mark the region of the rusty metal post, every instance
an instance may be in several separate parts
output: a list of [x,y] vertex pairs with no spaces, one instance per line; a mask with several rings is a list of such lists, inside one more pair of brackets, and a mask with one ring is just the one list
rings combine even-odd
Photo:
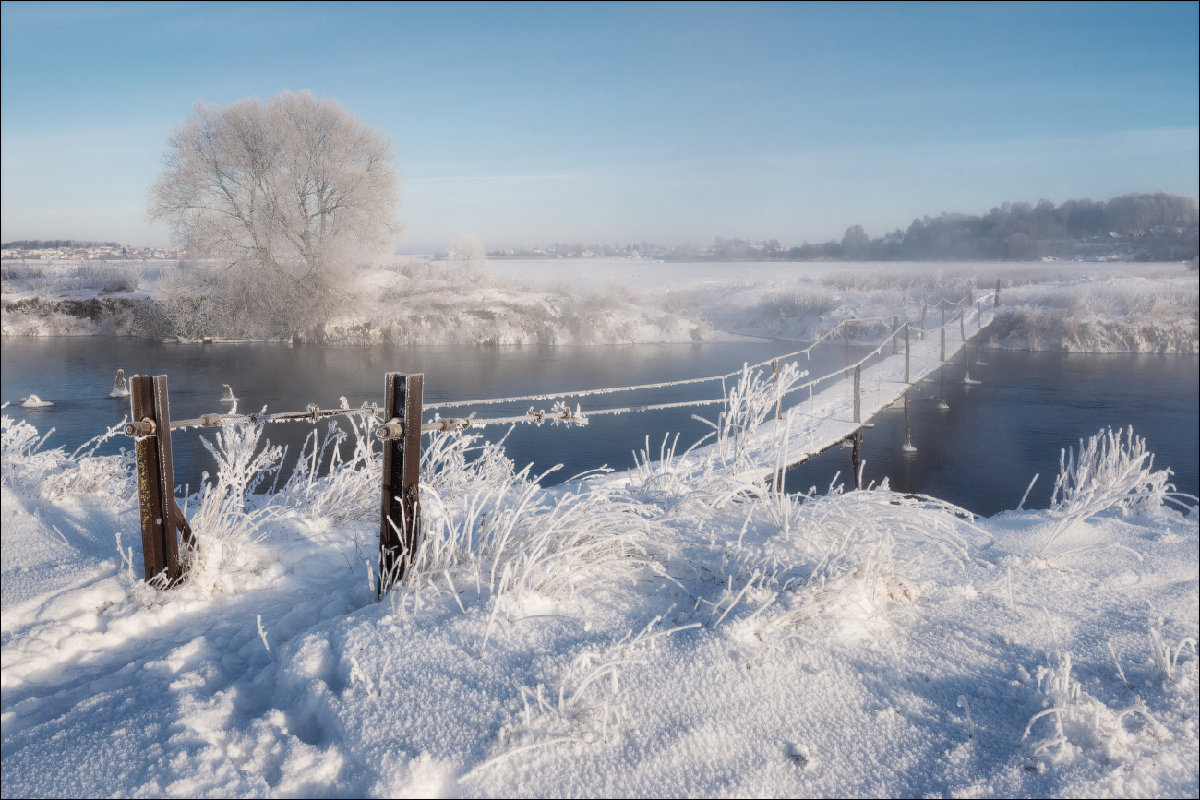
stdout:
[[164,573],[167,587],[177,584],[181,576],[178,533],[182,533],[186,544],[192,544],[191,530],[176,503],[174,495],[172,451],[170,433],[170,416],[166,376],[137,376],[130,380],[131,421],[124,431],[135,438],[135,452],[138,476],[138,496],[144,560],[144,577],[148,581]]
[[782,393],[780,392],[778,359],[774,359],[772,363],[773,367],[774,376],[777,395],[777,400],[775,414],[775,419],[780,420],[782,416]]
[[382,505],[381,510],[379,574],[378,592],[381,596],[403,577],[416,554],[420,527],[419,476],[421,445],[421,415],[423,399],[423,374],[387,373],[385,380],[385,400],[384,411],[386,422],[379,430],[383,435]]
[[856,365],[854,373],[854,422],[857,424],[861,423],[860,387],[861,383],[861,365]]
[[993,300],[993,306],[994,308],[998,307],[1000,302],[1001,280],[997,278],[996,284],[996,288]]

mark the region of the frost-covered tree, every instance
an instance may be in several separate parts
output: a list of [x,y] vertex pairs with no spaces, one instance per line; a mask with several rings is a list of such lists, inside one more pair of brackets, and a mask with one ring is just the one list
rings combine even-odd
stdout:
[[[283,93],[266,102],[251,98],[223,108],[202,104],[170,137],[164,172],[150,191],[149,217],[169,221],[178,243],[186,248],[193,262],[174,281],[175,296],[167,299],[168,314],[193,333],[292,335],[315,329],[347,302],[353,269],[389,255],[400,227],[396,219],[398,188],[390,139],[362,122],[335,101],[318,98],[308,92]],[[203,305],[202,318],[187,320]]]
[[487,256],[484,247],[479,239],[475,235],[467,234],[458,239],[448,247],[447,256],[453,267],[452,273],[456,279],[478,282],[485,281],[488,276]]

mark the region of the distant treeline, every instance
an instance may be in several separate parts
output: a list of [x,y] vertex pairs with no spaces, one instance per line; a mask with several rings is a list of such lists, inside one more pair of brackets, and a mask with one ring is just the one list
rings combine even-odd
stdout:
[[76,240],[21,240],[0,244],[0,249],[19,249],[30,250],[105,247],[114,248],[121,247],[121,243],[113,242],[99,242]]
[[788,256],[795,259],[886,260],[1024,260],[1042,258],[1126,258],[1142,260],[1182,260],[1196,257],[1200,248],[1197,202],[1194,198],[1160,193],[1151,195],[1135,194],[1116,197],[1108,201],[1069,200],[1058,206],[1046,199],[1033,206],[1027,203],[1006,203],[981,217],[951,212],[916,220],[907,228],[872,240],[858,224],[849,228],[840,242],[803,245],[789,249]]
[[669,247],[650,242],[619,244],[558,243],[531,250],[522,248],[491,252],[491,257],[521,257],[638,256],[680,261],[797,260],[914,260],[1034,260],[1046,257],[1064,259],[1179,260],[1195,259],[1200,249],[1197,203],[1194,198],[1161,193],[1125,195],[1098,202],[1087,199],[1069,200],[1058,206],[1046,199],[1032,205],[1023,202],[1003,204],[983,216],[950,213],[914,220],[906,230],[898,229],[873,240],[859,224],[849,227],[840,241],[792,246],[781,245],[778,240],[760,241],[719,237],[709,247],[689,246]]

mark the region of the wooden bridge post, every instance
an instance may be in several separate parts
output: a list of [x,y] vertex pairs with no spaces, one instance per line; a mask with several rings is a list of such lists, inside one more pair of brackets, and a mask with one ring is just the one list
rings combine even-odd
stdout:
[[849,328],[847,324],[843,322],[844,338],[845,362],[847,368],[850,364],[850,355],[849,332]]
[[962,310],[961,308],[959,313],[960,325],[960,335],[961,341],[966,342],[965,327],[965,306]]
[[898,326],[898,316],[894,315],[892,322],[892,334],[893,354],[898,353],[898,342],[897,338]]
[[774,359],[772,363],[774,375],[777,397],[775,416],[776,421],[782,419],[782,394],[780,390],[779,379],[779,374],[778,359]]
[[944,363],[946,359],[945,308],[944,303],[941,307],[941,324],[940,328],[941,344],[941,351],[940,360]]
[[862,462],[861,457],[862,429],[860,428],[855,433],[852,438],[852,457],[854,476],[854,486],[857,491],[862,488],[861,482]]
[[904,395],[904,413],[905,435],[905,442],[902,448],[904,452],[915,452],[916,448],[911,444],[911,433],[909,407],[909,390],[906,388]]
[[135,437],[135,453],[138,477],[137,483],[144,564],[144,578],[148,581],[164,573],[167,587],[175,585],[181,577],[177,532],[182,532],[185,543],[192,544],[191,530],[176,503],[174,494],[172,450],[170,432],[170,416],[166,376],[135,376],[130,379],[131,422],[125,426],[125,433]]
[[925,339],[926,327],[926,315],[928,304],[923,302],[921,317],[919,338],[923,341]]
[[378,592],[380,596],[401,580],[415,557],[420,528],[419,475],[421,448],[421,418],[423,398],[423,374],[388,373],[385,378],[385,422],[377,431],[383,441],[382,507],[381,512]]
[[948,410],[949,406],[946,400],[945,364],[944,361],[940,367],[940,393],[938,407],[941,410]]
[[905,383],[910,384],[910,335],[909,324],[906,320],[904,331],[905,335]]
[[1000,300],[1001,284],[1001,280],[997,278],[996,284],[996,288],[993,300],[993,307],[995,308],[999,306]]
[[854,422],[857,424],[861,423],[860,387],[861,383],[861,364],[855,366],[854,377]]

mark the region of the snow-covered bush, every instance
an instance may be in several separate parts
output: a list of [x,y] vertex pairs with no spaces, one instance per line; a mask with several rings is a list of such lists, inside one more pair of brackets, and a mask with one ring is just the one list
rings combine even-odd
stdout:
[[[303,511],[312,518],[325,518],[336,522],[364,519],[379,514],[379,476],[381,456],[371,429],[375,418],[369,413],[347,415],[346,422],[350,428],[350,434],[335,421],[329,421],[324,436],[315,428],[306,439],[291,476],[281,491],[281,504]],[[350,457],[342,457],[342,447],[350,439]],[[346,397],[341,397],[340,404],[343,409],[350,409]]]
[[135,464],[133,451],[123,449],[118,455],[96,456],[95,452],[102,443],[117,435],[123,428],[123,423],[114,426],[85,443],[69,455],[62,447],[45,449],[44,445],[54,429],[42,434],[31,424],[3,416],[0,450],[1,480],[21,488],[33,496],[53,500],[69,496],[93,496],[108,506],[122,508],[136,502]]
[[428,477],[421,487],[422,528],[419,548],[400,585],[391,591],[392,607],[402,614],[410,601],[416,608],[421,596],[444,582],[458,598],[460,588],[473,587],[478,597],[490,596],[494,613],[502,603],[533,595],[557,601],[565,600],[584,587],[601,582],[627,580],[644,569],[657,569],[653,532],[656,528],[643,507],[622,499],[585,478],[568,488],[561,487],[552,493],[542,488],[528,467],[517,472],[498,444],[479,443],[478,435],[434,434],[424,453],[422,471]]
[[266,524],[279,516],[282,507],[271,497],[255,497],[255,491],[281,464],[284,449],[265,440],[260,447],[262,427],[250,422],[218,428],[214,443],[201,436],[201,442],[216,461],[217,473],[213,483],[206,472],[202,488],[193,496],[196,506],[183,508],[192,529],[195,546],[183,549],[185,583],[204,594],[245,590],[247,578],[260,572],[267,561],[269,551],[262,545]]
[[1144,438],[1135,435],[1130,426],[1122,430],[1102,429],[1098,434],[1080,440],[1078,448],[1064,449],[1060,455],[1060,468],[1051,497],[1052,512],[1059,520],[1047,535],[1038,555],[1043,556],[1054,542],[1075,524],[1107,511],[1115,510],[1124,515],[1156,513],[1164,504],[1173,504],[1185,509],[1186,505],[1169,480],[1172,473],[1170,469],[1158,470],[1153,469],[1153,454],[1147,450]]

